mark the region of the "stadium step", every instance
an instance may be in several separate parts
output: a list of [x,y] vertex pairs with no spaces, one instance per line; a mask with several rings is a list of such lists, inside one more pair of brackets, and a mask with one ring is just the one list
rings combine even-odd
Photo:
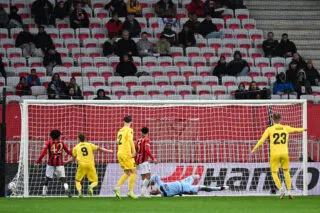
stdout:
[[308,29],[319,30],[320,28],[320,24],[319,20],[284,20],[279,19],[275,20],[257,20],[256,22],[258,27],[262,28],[263,29],[271,28],[274,29],[293,30],[299,29],[300,30],[310,30]]
[[250,9],[250,15],[255,18],[261,20],[274,20],[278,19],[287,20],[318,20],[320,16],[320,10],[311,11],[309,10],[303,11],[297,10],[292,10],[286,11],[283,13],[278,13],[280,12],[276,10],[256,9]]

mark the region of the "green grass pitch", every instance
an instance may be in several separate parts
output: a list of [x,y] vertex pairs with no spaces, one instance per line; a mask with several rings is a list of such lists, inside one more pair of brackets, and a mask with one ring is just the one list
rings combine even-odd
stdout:
[[101,213],[149,213],[206,213],[290,213],[320,213],[320,196],[296,197],[292,200],[287,199],[281,200],[276,196],[264,197],[256,196],[258,197],[194,197],[154,198],[146,199],[148,198],[134,200],[126,198],[119,200],[115,198],[85,198],[81,199],[75,198],[31,198],[27,199],[11,198],[6,198],[0,199],[0,212],[7,213]]

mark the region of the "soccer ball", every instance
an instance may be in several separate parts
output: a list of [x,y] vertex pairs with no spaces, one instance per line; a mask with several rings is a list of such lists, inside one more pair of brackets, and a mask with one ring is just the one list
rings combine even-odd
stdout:
[[16,187],[16,183],[14,182],[10,182],[8,185],[8,189],[10,190],[14,190]]

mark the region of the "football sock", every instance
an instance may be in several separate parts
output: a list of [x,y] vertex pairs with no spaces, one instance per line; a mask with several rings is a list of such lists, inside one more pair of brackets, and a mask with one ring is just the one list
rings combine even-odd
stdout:
[[199,191],[203,191],[207,192],[218,191],[222,190],[222,187],[212,187],[204,186],[200,186]]
[[64,183],[64,187],[65,191],[68,191],[69,188],[67,183]]
[[47,186],[45,184],[43,187],[43,195],[46,195],[47,193]]
[[133,173],[132,173],[129,178],[129,191],[133,191],[134,185],[136,178],[137,174]]
[[272,172],[272,177],[276,186],[278,190],[281,188],[281,184],[280,180],[278,176],[278,173],[276,172]]
[[81,183],[82,182],[76,181],[76,188],[79,193],[81,193],[82,187]]
[[117,187],[121,187],[127,179],[129,176],[128,175],[124,173],[120,178],[118,182]]
[[285,182],[287,190],[291,190],[291,178],[290,174],[288,170],[284,171],[283,170],[285,181]]
[[90,186],[93,188],[95,188],[98,184],[98,182],[96,181],[94,182],[92,182]]
[[143,181],[141,187],[142,187],[141,190],[141,195],[145,195],[146,193],[149,182],[149,181],[150,180],[146,179],[144,180]]

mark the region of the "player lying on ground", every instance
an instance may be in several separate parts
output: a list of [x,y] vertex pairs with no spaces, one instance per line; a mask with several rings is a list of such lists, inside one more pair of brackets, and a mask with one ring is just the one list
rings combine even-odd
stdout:
[[113,153],[113,150],[109,150],[98,146],[88,142],[85,142],[86,138],[85,134],[81,133],[78,136],[78,142],[79,142],[73,149],[72,154],[72,158],[71,158],[65,163],[71,162],[77,160],[78,164],[77,172],[75,177],[76,183],[76,188],[79,194],[79,198],[83,197],[82,192],[82,187],[81,182],[85,175],[91,184],[88,187],[88,191],[91,197],[92,195],[93,197],[93,188],[95,188],[98,184],[98,178],[95,166],[94,156],[94,152],[97,150],[103,152]]
[[137,167],[138,173],[141,174],[142,182],[141,195],[139,196],[143,197],[147,196],[146,193],[149,181],[151,176],[151,172],[150,165],[148,161],[148,157],[150,157],[153,163],[157,163],[157,161],[150,151],[150,140],[148,136],[149,132],[149,130],[146,126],[141,129],[142,137],[136,142],[135,146],[136,150],[136,156],[135,160]]
[[289,159],[288,142],[289,137],[289,133],[296,133],[306,131],[306,128],[292,128],[292,127],[280,124],[281,116],[280,114],[273,114],[273,121],[274,125],[267,128],[263,134],[261,138],[255,146],[252,151],[252,153],[260,147],[268,137],[270,144],[270,166],[272,174],[272,177],[276,186],[280,192],[280,199],[283,199],[285,195],[285,190],[282,186],[280,180],[278,176],[279,164],[280,164],[282,170],[285,178],[285,182],[288,193],[287,193],[290,199],[294,199],[291,193],[291,178],[289,172],[290,163]]
[[215,191],[220,191],[229,189],[229,186],[211,187],[207,186],[191,185],[195,182],[194,181],[199,179],[200,177],[201,176],[197,175],[190,176],[183,180],[167,183],[162,182],[159,176],[157,175],[152,175],[151,180],[150,178],[150,183],[152,186],[155,182],[157,184],[159,188],[153,186],[151,191],[150,194],[152,195],[156,195],[161,194],[161,196],[168,197],[172,197],[176,195],[180,195],[180,196],[184,194],[191,195],[196,195],[200,191],[210,192]]
[[133,129],[131,128],[132,118],[131,116],[125,116],[124,119],[124,124],[123,128],[120,129],[117,135],[117,140],[118,148],[117,157],[120,165],[124,173],[120,178],[118,182],[116,187],[114,188],[114,192],[117,198],[121,199],[120,192],[120,188],[129,177],[129,191],[127,195],[127,196],[132,198],[135,199],[137,198],[135,194],[133,192],[134,185],[136,178],[136,167],[134,157],[135,159],[136,154],[135,145],[134,147],[133,138]]
[[48,153],[49,153],[49,155],[46,168],[46,178],[45,182],[43,186],[43,190],[42,195],[45,196],[47,195],[48,186],[49,180],[50,182],[53,178],[54,173],[58,179],[63,183],[66,194],[70,197],[71,197],[71,192],[70,192],[68,184],[66,183],[65,172],[64,164],[62,155],[64,150],[67,154],[72,155],[71,151],[68,148],[66,144],[63,140],[60,139],[61,133],[59,130],[52,130],[50,134],[51,140],[46,141],[45,145],[37,161],[36,160],[36,164],[39,164],[44,156]]

